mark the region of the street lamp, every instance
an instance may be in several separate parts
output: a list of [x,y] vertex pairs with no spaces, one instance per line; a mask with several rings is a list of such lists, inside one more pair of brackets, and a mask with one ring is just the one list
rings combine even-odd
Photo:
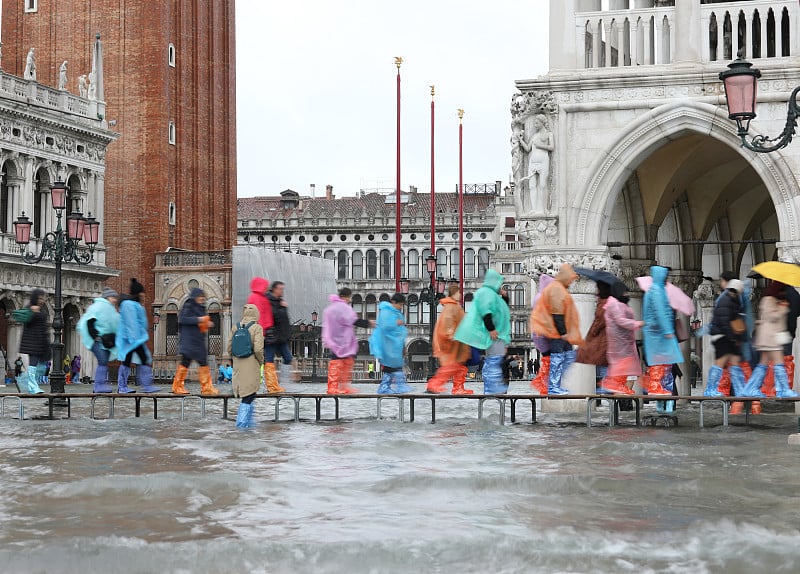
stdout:
[[[426,260],[426,269],[429,275],[429,285],[420,291],[420,296],[417,302],[408,302],[409,307],[414,307],[424,303],[429,304],[429,334],[431,350],[428,363],[428,377],[433,376],[436,369],[435,359],[433,355],[433,336],[436,320],[437,303],[439,299],[443,294],[447,286],[447,281],[442,278],[436,278],[437,258],[431,254]],[[401,279],[400,283],[401,293],[408,295],[410,288],[410,281],[407,279]]]
[[[42,239],[38,255],[25,249],[30,242],[32,222],[23,212],[13,223],[16,243],[21,246],[22,260],[29,264],[37,264],[43,260],[52,261],[55,266],[55,316],[52,324],[54,336],[51,346],[52,352],[52,365],[50,378],[51,392],[57,394],[65,394],[65,374],[63,370],[63,355],[64,351],[63,336],[62,281],[62,264],[71,262],[81,265],[87,265],[93,261],[95,248],[99,241],[99,222],[90,214],[85,218],[78,210],[67,217],[67,230],[62,227],[63,211],[67,208],[68,188],[63,182],[56,182],[50,187],[52,204],[56,213],[57,223],[55,231],[47,232]],[[81,248],[81,239],[89,249]]]
[[312,365],[311,382],[314,383],[316,382],[317,363],[321,342],[318,335],[318,331],[316,325],[318,318],[318,313],[315,309],[311,314],[312,323],[310,327],[314,338],[314,354],[312,358]]
[[754,152],[763,153],[770,153],[784,148],[791,142],[796,131],[797,120],[800,115],[800,107],[797,101],[800,86],[794,89],[789,99],[788,106],[787,119],[783,132],[776,137],[772,138],[762,135],[753,136],[749,141],[747,139],[750,123],[757,116],[756,111],[758,80],[761,76],[761,71],[753,67],[751,62],[739,58],[729,64],[727,69],[719,74],[719,79],[724,83],[728,109],[730,119],[736,122],[738,128],[737,132],[742,141],[744,147]]

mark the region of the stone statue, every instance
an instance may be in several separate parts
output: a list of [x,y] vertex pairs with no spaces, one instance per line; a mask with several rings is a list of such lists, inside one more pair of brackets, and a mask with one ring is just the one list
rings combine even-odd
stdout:
[[521,181],[528,181],[528,201],[523,203],[523,207],[528,214],[545,214],[548,208],[550,165],[550,153],[555,150],[553,133],[549,130],[546,116],[538,113],[533,120],[534,132],[526,143],[524,136],[520,141],[521,146],[528,154],[528,167],[527,174]]
[[80,97],[86,98],[88,94],[87,89],[87,76],[84,74],[79,76],[78,80],[79,88],[79,93]]
[[58,90],[67,90],[67,80],[68,82],[67,73],[67,68],[68,62],[65,60],[60,67],[59,75],[59,79]]
[[97,98],[96,72],[92,71],[89,75],[88,80],[89,80],[88,95],[88,100],[96,100]]
[[37,81],[36,73],[35,50],[32,46],[28,52],[26,60],[26,64],[23,77],[27,80]]

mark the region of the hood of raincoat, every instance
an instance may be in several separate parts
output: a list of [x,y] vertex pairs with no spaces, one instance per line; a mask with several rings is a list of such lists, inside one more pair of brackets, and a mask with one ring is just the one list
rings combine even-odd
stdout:
[[259,319],[260,315],[258,308],[253,304],[246,304],[243,308],[243,313],[241,322],[244,326],[252,322],[257,323]]
[[649,366],[660,365],[668,365],[683,362],[683,356],[675,334],[675,316],[667,298],[665,285],[668,272],[668,268],[661,266],[652,266],[650,270],[654,283],[644,295],[642,309],[642,317],[646,326],[642,329],[646,362]]
[[486,272],[483,284],[483,287],[487,287],[497,292],[499,291],[503,284],[504,279],[502,275],[493,269],[486,270]]
[[574,270],[570,264],[564,262],[556,275],[555,280],[563,284],[565,287],[569,287],[578,277],[577,273]]
[[269,281],[261,277],[254,277],[251,281],[250,286],[251,292],[247,299],[246,303],[255,305],[259,312],[259,317],[258,322],[265,331],[274,326],[274,320],[271,305],[266,295],[267,290],[269,286]]
[[[77,324],[76,329],[80,335],[84,346],[90,350],[95,342],[89,333],[88,322],[93,319],[95,320],[94,326],[100,336],[113,333],[116,334],[119,326],[120,316],[113,304],[105,298],[98,297],[82,316]],[[108,360],[115,360],[116,356],[116,347],[110,349],[112,358]]]
[[653,282],[658,284],[665,285],[669,270],[665,267],[656,265],[650,267],[650,274],[653,279]]
[[260,294],[265,295],[269,287],[269,282],[267,279],[260,277],[255,277],[251,280],[250,287],[251,292]]
[[337,358],[348,358],[356,355],[358,350],[358,343],[355,336],[354,325],[358,317],[355,311],[347,302],[334,293],[328,299],[330,303],[322,313],[322,342]]
[[[403,355],[407,336],[404,313],[400,310],[396,309],[390,302],[384,301],[378,305],[378,315],[376,328],[369,340],[371,353],[379,360],[381,364],[391,368],[400,368],[404,366],[404,359]],[[397,323],[402,320],[401,324]]]

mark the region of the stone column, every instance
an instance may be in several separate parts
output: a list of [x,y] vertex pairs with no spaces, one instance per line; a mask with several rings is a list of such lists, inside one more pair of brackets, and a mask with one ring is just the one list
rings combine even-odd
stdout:
[[683,0],[675,3],[674,29],[671,31],[676,39],[673,59],[674,63],[682,63],[699,64],[702,60],[701,54],[703,34],[701,20],[700,0]]
[[[704,281],[696,289],[694,295],[695,302],[697,306],[695,316],[702,321],[702,328],[707,328],[710,324],[713,316],[714,304],[716,297],[715,286],[712,282]],[[714,363],[714,350],[709,336],[702,337],[702,345],[701,352],[698,354],[700,358],[700,367],[703,381],[705,382],[708,371]]]
[[578,68],[577,63],[575,17],[575,0],[550,0],[550,51],[550,71],[566,71]]
[[[669,280],[689,296],[693,298],[696,290],[703,281],[702,276],[702,272],[677,270],[672,272]],[[689,378],[691,362],[692,340],[691,335],[688,340],[680,344],[684,359],[683,363],[679,365],[684,375],[681,381],[678,391],[681,395],[686,395],[691,394],[691,386]],[[684,324],[687,332],[691,332],[689,324],[691,317],[680,314],[676,314]]]
[[8,208],[6,225],[9,233],[13,233],[13,222],[17,217],[21,215],[22,210],[21,199],[24,182],[23,178],[12,177],[7,179],[8,193]]
[[24,160],[24,173],[23,175],[24,181],[19,199],[19,210],[24,211],[33,219],[38,215],[34,213],[34,200],[33,179],[34,175],[33,171],[35,158],[31,157],[26,157]]

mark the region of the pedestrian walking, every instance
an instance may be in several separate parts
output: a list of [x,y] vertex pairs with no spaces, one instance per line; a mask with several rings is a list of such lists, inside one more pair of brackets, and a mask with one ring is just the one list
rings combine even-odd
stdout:
[[232,386],[233,395],[241,399],[236,421],[236,428],[247,429],[254,427],[253,419],[255,406],[254,402],[261,382],[261,368],[264,362],[264,338],[263,329],[259,323],[259,312],[257,306],[253,304],[245,304],[243,308],[242,320],[232,330],[229,340],[227,352],[233,357]]
[[[535,376],[531,379],[531,386],[539,395],[548,395],[548,389],[551,359],[549,341],[547,337],[535,334],[532,326],[529,326],[534,346],[541,355],[541,363],[540,365],[538,355],[534,367]],[[541,298],[543,290],[555,279],[551,276],[546,274],[542,274],[539,280],[538,291],[532,303],[532,309],[534,309]]]
[[[285,284],[280,281],[274,281],[271,285],[267,295],[271,308],[274,325],[274,329],[266,342],[265,353],[265,378],[273,380],[273,388],[277,387],[277,392],[284,392],[282,385],[292,380],[292,357],[289,342],[291,335],[291,324],[288,311],[288,303],[283,299]],[[275,366],[276,355],[281,355],[282,362],[279,376]],[[267,382],[268,388],[271,383]]]
[[72,359],[70,363],[70,367],[69,371],[70,375],[70,379],[73,384],[80,384],[80,376],[82,359],[80,354],[76,354]]
[[45,371],[47,362],[51,357],[51,343],[47,325],[47,315],[43,307],[45,300],[45,292],[40,289],[34,289],[31,294],[29,302],[26,308],[30,312],[29,317],[23,326],[23,331],[20,344],[19,352],[28,355],[27,380],[26,390],[30,394],[39,394],[44,393],[38,383],[40,377]]
[[683,358],[675,332],[675,317],[666,293],[666,279],[669,271],[666,267],[655,265],[650,268],[650,274],[652,278],[652,286],[644,293],[643,304],[643,319],[645,323],[642,331],[644,345],[645,361],[649,368],[646,379],[647,385],[646,392],[651,395],[671,395],[674,384],[674,380],[672,376],[672,364],[681,362]]
[[377,394],[400,394],[407,393],[413,390],[407,383],[404,368],[404,350],[408,332],[403,311],[405,303],[405,295],[396,292],[389,300],[380,302],[378,306],[378,315],[375,329],[369,340],[370,352],[380,362],[382,375]]
[[482,374],[484,382],[484,394],[504,394],[508,388],[503,379],[503,364],[507,347],[510,343],[510,309],[499,293],[504,281],[502,274],[491,269],[486,272],[483,284],[475,293],[472,304],[456,330],[455,340],[485,352],[482,368]]
[[728,396],[719,390],[719,385],[726,367],[729,373],[734,396],[742,396],[746,382],[745,374],[740,365],[742,358],[742,343],[744,338],[745,328],[741,298],[744,288],[743,283],[737,279],[728,279],[726,283],[726,288],[722,295],[716,302],[710,327],[711,340],[715,351],[715,360],[709,371],[704,394],[711,397]]
[[108,364],[117,358],[116,335],[119,325],[119,314],[116,307],[119,299],[118,293],[109,287],[104,287],[100,297],[96,298],[79,320],[76,329],[80,335],[84,346],[92,352],[97,361],[97,365],[94,376],[93,393],[112,393],[113,389],[108,382]]
[[554,280],[545,287],[539,300],[533,309],[530,322],[532,333],[547,338],[550,352],[550,369],[548,381],[548,394],[567,394],[568,392],[562,385],[564,376],[571,365],[575,362],[576,354],[574,346],[581,346],[584,342],[580,332],[580,320],[577,309],[568,289],[578,276],[570,265],[565,263],[560,268]]
[[321,336],[324,346],[329,349],[331,356],[328,366],[328,380],[327,393],[332,395],[343,394],[354,394],[359,392],[357,388],[351,386],[353,365],[358,351],[358,343],[355,336],[355,327],[365,328],[373,327],[374,323],[360,318],[350,304],[352,293],[350,289],[345,287],[339,290],[338,294],[329,295],[329,304],[323,311]]
[[472,390],[464,389],[468,370],[466,363],[471,356],[471,348],[455,339],[455,333],[465,314],[460,304],[461,294],[458,286],[451,286],[448,290],[448,296],[441,300],[442,310],[438,318],[434,329],[432,345],[433,353],[440,365],[434,376],[428,381],[426,392],[436,394],[444,392],[446,384],[453,379],[452,394],[457,395],[468,395],[473,394]]
[[596,370],[596,381],[600,393],[604,390],[600,383],[606,377],[608,369],[608,362],[607,353],[608,347],[605,314],[605,306],[610,296],[611,284],[599,280],[597,284],[595,317],[585,337],[585,343],[578,349],[575,362],[583,364],[594,365]]
[[[231,384],[233,375],[233,368],[229,362],[224,365],[220,365],[218,369],[218,384]],[[260,339],[263,344],[263,330],[262,335]],[[263,345],[262,347],[262,353],[263,351]]]
[[197,362],[199,366],[198,376],[201,387],[200,395],[216,395],[220,393],[214,386],[208,363],[208,353],[206,343],[206,334],[209,329],[214,326],[206,310],[206,294],[201,288],[197,287],[191,290],[189,297],[182,307],[178,320],[179,328],[179,352],[181,359],[173,381],[172,393],[182,395],[190,394],[185,387],[185,379],[192,362]]
[[627,385],[628,377],[634,376],[638,377],[642,375],[641,364],[636,343],[636,332],[645,324],[641,321],[636,321],[633,310],[629,307],[629,297],[625,285],[621,283],[615,283],[610,290],[610,295],[603,306],[606,332],[608,369],[604,378],[601,382],[601,388],[612,394],[635,394]]
[[145,287],[134,277],[129,284],[129,295],[122,297],[119,307],[120,315],[120,324],[117,336],[118,353],[121,361],[118,374],[118,392],[123,393],[135,392],[128,387],[131,365],[136,364],[136,380],[143,393],[152,393],[161,390],[154,383],[152,367],[152,354],[147,346],[150,336],[149,326],[145,309],[142,303],[142,299],[145,293]]
[[14,363],[14,374],[17,379],[20,377],[25,370],[24,362],[21,356],[18,356]]
[[[267,348],[275,338],[275,332],[274,321],[271,302],[267,295],[269,291],[270,284],[267,279],[260,277],[255,277],[251,280],[250,287],[251,292],[246,303],[255,305],[259,312],[259,324],[262,328],[264,337],[264,351],[266,355]],[[266,363],[262,365],[263,377],[266,387],[268,393],[280,393],[286,390],[279,386],[273,362],[268,369]]]
[[791,311],[787,294],[788,286],[773,280],[763,293],[759,306],[759,319],[756,324],[756,333],[754,343],[755,349],[760,352],[760,361],[754,370],[741,396],[754,397],[766,397],[761,388],[771,362],[773,366],[775,396],[782,398],[790,398],[797,397],[798,393],[791,389],[787,371],[784,361],[784,347],[792,338],[792,334],[788,331],[789,323],[788,319]]

